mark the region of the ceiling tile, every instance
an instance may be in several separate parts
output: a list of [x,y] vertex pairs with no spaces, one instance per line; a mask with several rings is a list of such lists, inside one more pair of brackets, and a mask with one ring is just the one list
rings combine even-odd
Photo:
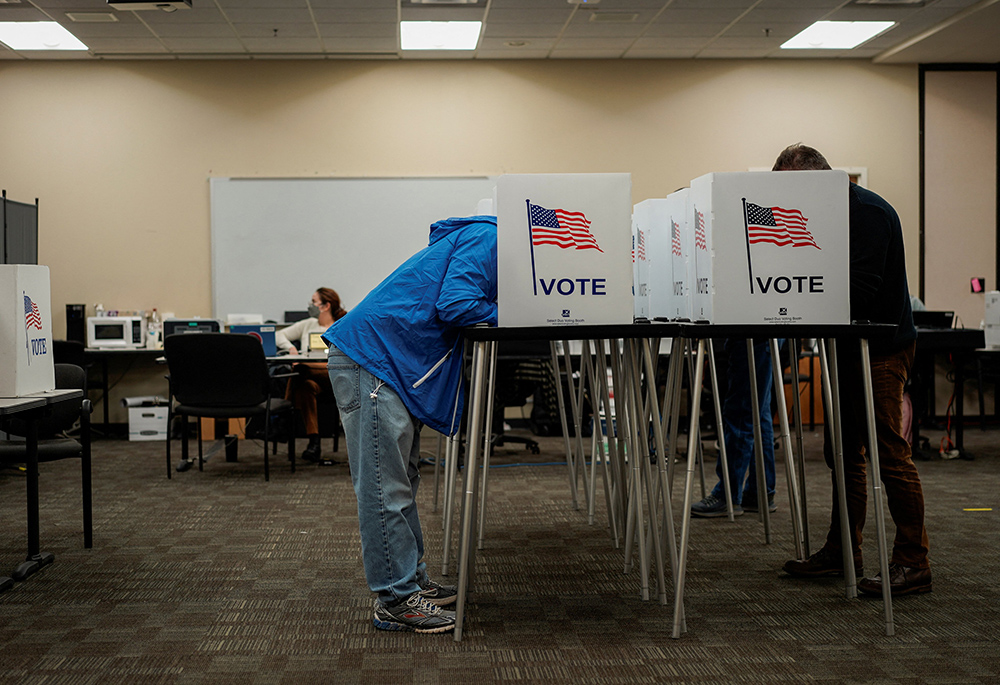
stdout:
[[491,37],[525,38],[540,37],[553,37],[557,36],[562,32],[563,26],[559,24],[495,24],[489,21],[485,28],[484,36]]
[[360,37],[354,38],[348,37],[324,38],[323,42],[325,50],[329,52],[395,52],[397,48],[396,38],[393,36],[380,38]]
[[389,22],[394,24],[398,21],[395,9],[388,10],[384,9],[370,10],[365,10],[353,8],[345,9],[315,9],[313,13],[317,23],[331,24],[336,23],[374,23]]
[[644,33],[645,36],[703,36],[708,37],[715,36],[726,28],[728,24],[722,23],[698,23],[692,24],[670,23],[656,23],[649,26]]
[[293,37],[289,38],[283,38],[279,37],[274,39],[242,38],[241,41],[250,52],[258,52],[273,53],[277,52],[294,53],[322,52],[324,48],[318,37],[306,38]]
[[238,36],[243,38],[266,39],[317,38],[317,29],[312,23],[285,24],[253,24],[239,23],[233,25]]
[[326,37],[383,38],[396,36],[398,30],[397,23],[368,23],[346,24],[318,24],[320,35]]

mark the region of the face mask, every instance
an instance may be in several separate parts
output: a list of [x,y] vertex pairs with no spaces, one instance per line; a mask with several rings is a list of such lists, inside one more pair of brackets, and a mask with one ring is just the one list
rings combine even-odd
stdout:
[[310,302],[307,309],[308,315],[313,318],[318,318],[319,314],[320,314],[320,310],[318,306]]

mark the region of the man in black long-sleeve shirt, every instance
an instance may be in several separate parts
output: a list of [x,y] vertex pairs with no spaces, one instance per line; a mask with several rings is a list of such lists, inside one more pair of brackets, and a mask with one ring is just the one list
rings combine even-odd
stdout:
[[[889,568],[891,590],[894,595],[927,592],[932,588],[928,556],[928,539],[924,523],[924,501],[919,476],[912,460],[910,447],[902,432],[902,393],[913,359],[916,338],[906,276],[903,240],[899,217],[890,204],[876,194],[852,183],[850,187],[850,308],[852,320],[896,325],[892,339],[875,341],[870,345],[872,378],[880,470],[890,512],[897,528]],[[867,494],[865,450],[867,435],[860,353],[853,344],[838,347],[844,459],[849,521],[855,568],[862,571],[861,541],[866,512]],[[835,507],[825,547],[805,560],[790,560],[783,567],[788,574],[800,577],[818,577],[842,574],[843,559],[839,517]],[[825,158],[817,150],[800,144],[787,147],[778,158],[772,170],[814,170],[831,169]],[[882,574],[860,580],[857,587],[865,594],[882,596]],[[830,441],[824,441],[827,464],[833,466]],[[837,479],[833,479],[834,503],[837,499]]]

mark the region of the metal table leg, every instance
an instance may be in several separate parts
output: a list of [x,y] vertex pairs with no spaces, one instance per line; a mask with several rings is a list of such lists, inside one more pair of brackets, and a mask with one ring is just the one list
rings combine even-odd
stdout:
[[894,635],[894,624],[892,608],[890,576],[888,566],[887,541],[883,511],[883,492],[881,480],[871,370],[868,340],[861,338],[860,343],[868,434],[868,453],[872,472],[871,477],[877,534],[883,595],[885,629],[887,637]]
[[454,634],[454,641],[460,641],[462,636],[470,573],[474,549],[472,542],[473,520],[475,516],[475,492],[477,480],[475,476],[478,454],[481,444],[481,433],[483,417],[483,405],[486,382],[486,359],[488,342],[475,342],[472,363],[472,379],[470,384],[471,402],[469,417],[469,429],[465,464],[466,476],[465,480],[466,484],[463,506],[463,511],[458,560],[459,565],[458,594],[456,605],[456,624]]
[[[692,392],[690,424],[688,442],[687,467],[685,482],[681,538],[675,593],[675,600],[672,637],[678,639],[681,634],[683,615],[683,596],[686,571],[687,552],[691,520],[690,513],[695,465],[696,447],[698,436],[700,404],[700,392]],[[703,374],[704,340],[698,340],[695,370],[695,377],[692,382],[692,388],[700,388]]]

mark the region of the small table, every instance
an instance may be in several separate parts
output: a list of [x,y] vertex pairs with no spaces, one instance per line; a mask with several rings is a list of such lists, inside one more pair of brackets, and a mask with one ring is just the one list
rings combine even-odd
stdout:
[[[0,416],[23,412],[26,424],[27,522],[28,551],[25,562],[19,565],[12,574],[13,580],[23,580],[54,560],[54,554],[40,551],[39,532],[38,451],[38,420],[48,406],[67,401],[83,399],[84,391],[76,389],[57,389],[44,392],[31,394],[16,398],[0,398]],[[0,590],[9,587],[8,578],[2,578],[0,582]]]
[[101,367],[102,413],[102,430],[106,436],[109,429],[109,408],[110,404],[109,373],[108,367],[110,359],[116,357],[128,357],[134,360],[140,357],[163,356],[163,349],[151,349],[143,347],[133,348],[88,348],[84,350],[86,356],[96,359],[100,362]]
[[[964,449],[964,394],[965,366],[975,358],[976,350],[985,346],[985,332],[979,329],[943,329],[917,328],[916,359],[914,364],[922,373],[925,382],[930,384],[928,391],[931,406],[926,407],[927,415],[933,417],[935,412],[933,404],[933,358],[935,354],[945,353],[950,355],[954,376],[955,410],[955,447],[962,458],[972,458]],[[913,444],[918,446],[919,430],[919,421],[913,421]]]

